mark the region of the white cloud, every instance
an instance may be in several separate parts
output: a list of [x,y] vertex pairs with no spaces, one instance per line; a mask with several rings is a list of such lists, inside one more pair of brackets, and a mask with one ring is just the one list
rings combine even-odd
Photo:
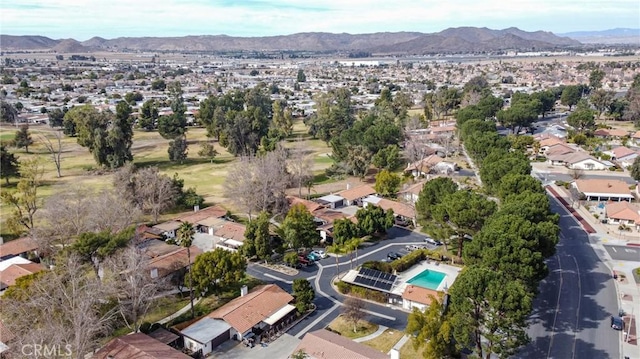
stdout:
[[0,32],[14,34],[40,34],[56,38],[71,37],[83,40],[95,35],[106,37],[129,36],[180,36],[188,34],[268,35],[287,34],[305,31],[345,32],[356,33],[386,31],[414,31],[433,32],[452,26],[484,26],[492,28],[520,27],[526,30],[548,30],[557,32],[639,26],[640,1],[634,0],[513,0],[509,1],[487,0],[483,1],[471,0],[395,0],[331,0],[317,1],[219,0],[215,1],[143,0],[134,1],[114,0],[62,0],[32,1],[11,2],[3,1],[0,5]]

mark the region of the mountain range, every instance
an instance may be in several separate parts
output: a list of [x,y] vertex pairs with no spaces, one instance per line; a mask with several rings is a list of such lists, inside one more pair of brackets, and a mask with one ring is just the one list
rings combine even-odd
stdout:
[[565,33],[559,35],[562,36],[569,37],[577,40],[583,43],[614,44],[632,44],[640,46],[640,28],[614,28],[616,29],[611,29],[599,31],[581,31]]
[[100,51],[183,51],[219,52],[240,51],[299,51],[322,52],[366,52],[376,54],[396,54],[400,55],[415,54],[494,52],[506,50],[531,51],[548,50],[582,45],[579,41],[544,31],[528,32],[513,27],[501,30],[473,27],[459,27],[447,29],[437,33],[403,32],[387,32],[364,34],[330,33],[318,32],[300,33],[289,35],[261,37],[236,37],[224,35],[212,35],[173,37],[122,37],[111,39],[97,37],[81,42],[71,39],[52,39],[42,36],[24,36],[0,35],[0,44],[3,51],[29,50],[50,51],[61,53],[79,53]]

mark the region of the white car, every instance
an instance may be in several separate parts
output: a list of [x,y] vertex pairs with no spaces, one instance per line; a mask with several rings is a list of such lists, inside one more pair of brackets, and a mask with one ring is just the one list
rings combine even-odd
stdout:
[[436,241],[433,238],[427,237],[425,238],[425,242],[426,242],[430,244],[436,245]]
[[313,252],[319,257],[322,258],[326,258],[327,256],[327,255],[324,251],[320,250],[317,250]]

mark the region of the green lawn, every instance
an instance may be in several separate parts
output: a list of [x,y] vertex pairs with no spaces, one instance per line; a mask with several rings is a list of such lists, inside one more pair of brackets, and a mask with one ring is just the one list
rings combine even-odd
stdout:
[[373,339],[361,343],[364,344],[380,351],[384,353],[388,353],[393,347],[405,334],[401,331],[390,329],[388,329],[379,336]]
[[354,333],[354,326],[352,322],[347,322],[342,315],[332,321],[328,326],[328,328],[335,332],[336,332],[345,337],[352,339],[363,337],[369,335],[373,333],[378,329],[378,325],[364,320],[359,321],[356,327],[357,329]]
[[[224,190],[223,186],[230,166],[236,159],[215,141],[214,145],[219,155],[212,161],[197,156],[202,142],[212,140],[206,137],[205,128],[191,127],[187,131],[188,151],[188,159],[182,163],[171,163],[168,158],[168,140],[162,138],[156,130],[151,132],[135,130],[133,139],[132,152],[135,164],[139,166],[157,166],[161,172],[171,176],[177,173],[185,182],[185,187],[194,187],[205,199],[205,203],[218,203],[231,209],[223,195]],[[55,166],[49,154],[42,144],[42,135],[53,139],[53,133],[60,131],[46,126],[31,126],[30,130],[34,142],[28,154],[22,149],[8,148],[21,160],[36,157],[43,158],[44,165],[43,186],[38,189],[38,197],[43,200],[49,196],[66,188],[80,187],[96,189],[109,188],[112,184],[113,175],[108,171],[99,170],[92,155],[87,149],[78,145],[75,138],[63,136],[62,145],[61,178],[57,177]],[[284,144],[289,147],[298,145],[307,150],[314,160],[314,173],[321,174],[333,162],[325,155],[331,151],[325,143],[307,135],[307,129],[300,119],[294,122],[294,135]],[[0,125],[0,141],[6,142],[13,139],[16,130],[14,126]],[[0,209],[0,228],[7,228],[3,225],[10,210],[5,204]],[[13,178],[8,186],[1,180],[0,191],[10,191],[15,190],[17,179]],[[296,144],[298,136],[302,139],[302,143]],[[321,183],[329,180],[320,176]],[[9,237],[10,233],[0,233]]]
[[400,357],[401,359],[408,358],[423,358],[423,355],[424,347],[418,348],[419,349],[414,349],[412,340],[409,340],[401,347],[400,352]]

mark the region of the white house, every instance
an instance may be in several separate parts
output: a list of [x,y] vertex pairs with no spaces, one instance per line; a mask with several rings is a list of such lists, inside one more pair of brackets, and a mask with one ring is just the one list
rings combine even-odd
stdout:
[[169,222],[164,222],[156,225],[152,227],[158,229],[162,231],[162,235],[166,238],[174,238],[176,237],[176,233],[182,222],[176,221],[167,221]]
[[414,307],[418,309],[423,312],[431,303],[431,299],[430,296],[437,298],[439,297],[438,292],[434,290],[432,290],[418,286],[411,285],[407,285],[402,295],[402,305],[403,309],[411,311]]
[[635,205],[625,201],[620,202],[615,202],[607,203],[605,207],[605,211],[606,219],[608,224],[623,224],[638,228],[640,227],[640,208]]
[[620,180],[596,179],[578,179],[573,184],[574,187],[585,196],[588,201],[626,201],[631,202],[634,198],[628,184]]

